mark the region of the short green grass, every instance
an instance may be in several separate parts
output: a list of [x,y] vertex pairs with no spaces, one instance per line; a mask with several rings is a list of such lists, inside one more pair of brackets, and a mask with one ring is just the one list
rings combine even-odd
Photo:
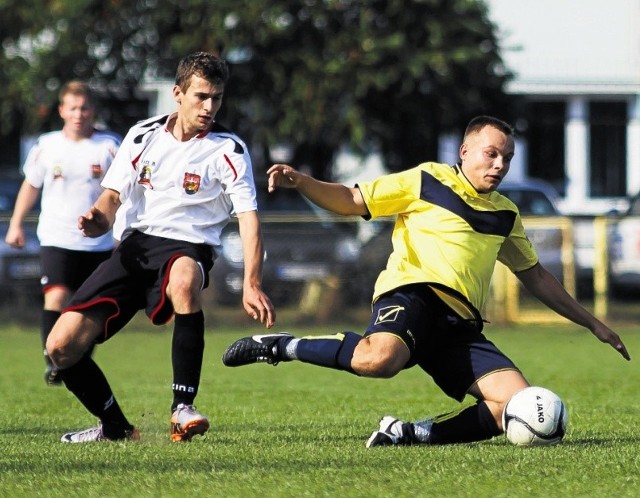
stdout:
[[[36,327],[5,325],[0,332],[0,496],[104,497],[173,496],[275,497],[320,496],[369,497],[456,496],[465,497],[640,496],[640,409],[639,390],[640,333],[630,326],[619,330],[635,360],[629,363],[581,329],[571,326],[488,327],[487,334],[522,367],[531,382],[549,387],[564,398],[570,414],[570,431],[561,446],[541,448],[520,448],[509,445],[502,437],[483,443],[438,447],[364,448],[365,441],[384,413],[411,420],[456,409],[458,404],[444,396],[418,368],[406,371],[391,380],[371,380],[297,363],[276,366],[256,365],[235,369],[222,367],[220,359],[224,347],[240,336],[260,330],[236,328],[208,332],[204,371],[197,407],[212,420],[210,433],[187,444],[173,444],[168,441],[170,392],[170,328],[154,328],[140,320],[96,351],[95,358],[105,371],[125,412],[142,433],[141,442],[71,445],[58,442],[62,432],[92,426],[95,421],[64,388],[46,388],[42,379],[43,366]],[[302,333],[326,333],[344,328],[324,326],[314,329],[298,329]]]

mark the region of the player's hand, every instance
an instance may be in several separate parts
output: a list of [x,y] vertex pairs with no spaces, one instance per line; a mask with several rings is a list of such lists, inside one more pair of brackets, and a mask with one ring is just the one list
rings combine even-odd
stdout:
[[6,234],[5,241],[9,246],[16,248],[23,248],[25,245],[25,239],[24,232],[22,227],[13,227],[10,225],[8,229]]
[[254,287],[250,288],[245,288],[243,292],[243,306],[248,315],[255,320],[258,320],[268,328],[270,328],[275,324],[276,316],[274,306],[269,298],[261,289]]
[[97,237],[106,233],[109,229],[109,223],[106,217],[96,208],[93,205],[88,212],[84,216],[80,216],[78,220],[78,227],[85,237]]
[[268,179],[268,192],[274,192],[279,187],[290,188],[294,188],[298,185],[300,178],[303,174],[299,172],[292,167],[286,164],[275,164],[267,171]]
[[619,336],[612,330],[603,324],[599,324],[592,332],[598,339],[605,343],[609,344],[624,357],[628,362],[631,358],[625,346]]

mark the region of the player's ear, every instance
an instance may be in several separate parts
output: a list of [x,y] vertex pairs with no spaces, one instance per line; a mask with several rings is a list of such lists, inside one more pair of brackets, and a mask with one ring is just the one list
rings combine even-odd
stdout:
[[459,151],[459,158],[463,161],[468,149],[466,143],[462,143],[460,146]]

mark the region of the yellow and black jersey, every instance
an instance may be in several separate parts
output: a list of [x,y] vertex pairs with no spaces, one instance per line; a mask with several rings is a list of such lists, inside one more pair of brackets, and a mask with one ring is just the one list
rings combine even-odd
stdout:
[[[502,261],[513,272],[529,269],[538,262],[538,256],[525,234],[517,207],[508,199],[497,192],[482,194],[477,192],[456,166],[429,162],[405,171],[380,177],[372,182],[358,184],[371,217],[397,216],[392,236],[393,250],[375,285],[374,300],[382,294],[404,285],[415,283],[430,283],[442,298],[463,316],[470,314],[467,303],[479,310],[484,306],[496,260]],[[463,296],[465,300],[455,299],[456,295]]]

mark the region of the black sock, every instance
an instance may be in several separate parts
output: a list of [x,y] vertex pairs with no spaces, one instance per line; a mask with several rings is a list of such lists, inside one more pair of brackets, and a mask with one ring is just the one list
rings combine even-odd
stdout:
[[125,436],[125,432],[133,429],[121,410],[115,398],[106,378],[100,368],[89,356],[85,355],[80,361],[71,367],[62,371],[63,380],[67,388],[74,394],[87,410],[102,422],[103,432],[106,437],[112,439],[118,439]]
[[42,310],[40,328],[41,341],[44,352],[44,358],[47,365],[53,365],[46,351],[46,342],[50,332],[59,317],[61,313],[57,311],[49,310]]
[[458,412],[442,415],[435,418],[431,430],[428,444],[440,444],[463,443],[486,440],[502,433],[485,402],[481,402],[466,408]]
[[173,395],[172,411],[181,403],[192,405],[197,393],[200,380],[204,349],[204,315],[202,311],[189,314],[176,314],[172,341]]
[[330,368],[347,371],[351,373],[354,373],[351,367],[351,362],[355,348],[363,337],[353,332],[343,332],[330,337],[307,337],[299,339],[295,352],[296,358],[300,361]]

